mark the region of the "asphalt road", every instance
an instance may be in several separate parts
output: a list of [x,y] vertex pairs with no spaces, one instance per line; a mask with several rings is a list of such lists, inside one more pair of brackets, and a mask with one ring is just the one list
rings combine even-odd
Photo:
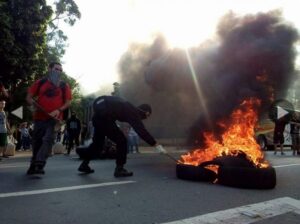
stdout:
[[[83,175],[76,172],[81,161],[74,155],[70,156],[56,155],[49,158],[46,168],[46,174],[42,176],[27,177],[25,173],[28,167],[30,158],[26,156],[10,158],[0,161],[0,224],[7,224],[70,224],[94,224],[119,223],[123,224],[164,223],[172,222],[177,223],[251,223],[242,220],[228,221],[210,221],[202,222],[193,220],[187,221],[183,220],[194,217],[207,217],[207,214],[268,201],[274,199],[287,198],[298,203],[300,199],[300,157],[293,157],[289,151],[283,156],[279,155],[275,156],[269,151],[266,157],[276,169],[277,177],[277,185],[275,189],[269,190],[257,190],[241,189],[203,182],[195,182],[176,179],[175,162],[164,156],[153,153],[131,154],[128,158],[127,169],[134,171],[134,176],[126,178],[113,178],[113,172],[115,165],[114,160],[97,160],[90,163],[96,172],[89,175]],[[179,159],[180,153],[173,152],[173,156]],[[255,220],[255,215],[243,214]],[[284,223],[294,223],[290,217],[289,221]],[[296,219],[296,213],[291,215]],[[287,216],[292,214],[286,211]],[[259,223],[265,223],[261,219]]]

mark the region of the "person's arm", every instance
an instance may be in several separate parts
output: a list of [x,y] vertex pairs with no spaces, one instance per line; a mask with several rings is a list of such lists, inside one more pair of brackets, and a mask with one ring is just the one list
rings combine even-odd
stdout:
[[65,130],[68,132],[70,129],[70,118],[66,120]]
[[7,99],[9,96],[9,95],[2,82],[0,82],[0,90]]
[[6,124],[8,136],[9,135],[13,134],[11,132],[11,128],[9,123],[6,119]]
[[33,95],[29,92],[28,91],[26,98],[27,103],[31,106],[32,105],[33,105],[34,100],[33,99]]
[[67,100],[64,105],[57,109],[49,113],[49,115],[56,119],[58,119],[61,112],[62,112],[70,106],[71,102],[71,100]]
[[78,120],[78,128],[79,126],[78,130],[79,128],[79,134],[81,131],[81,123],[79,119]]
[[64,111],[65,110],[70,107],[72,98],[72,93],[70,87],[68,83],[65,83],[65,89],[62,91],[65,91],[65,103],[60,107],[50,113],[50,116],[52,116],[57,119],[59,117],[60,113]]
[[70,107],[71,103],[71,100],[66,100],[65,104],[59,108],[57,109],[61,112]]
[[28,89],[26,99],[27,103],[31,106],[32,105],[34,105],[34,98],[32,97],[35,97],[38,91],[38,87],[39,87],[40,80],[38,80],[34,82]]
[[151,146],[155,146],[157,143],[150,133],[148,132],[140,119],[136,118],[133,118],[128,122],[140,137]]
[[162,145],[158,143],[146,129],[144,125],[140,119],[139,120],[138,115],[134,114],[129,114],[130,118],[128,123],[129,123],[137,134],[146,142],[150,145],[154,147],[157,151],[158,152],[162,154],[166,154],[167,152],[163,147]]

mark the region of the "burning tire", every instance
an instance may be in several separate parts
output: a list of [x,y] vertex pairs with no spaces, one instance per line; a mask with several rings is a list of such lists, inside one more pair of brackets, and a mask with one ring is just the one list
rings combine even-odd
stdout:
[[176,168],[176,172],[177,178],[188,180],[199,181],[206,181],[213,182],[217,177],[216,173],[210,170],[200,166],[196,166],[184,164],[177,164]]
[[[224,156],[218,157],[210,161],[203,162],[199,166],[195,166],[183,164],[177,164],[176,171],[177,177],[181,179],[200,181],[207,181],[214,182],[217,178],[217,183],[228,186],[241,188],[258,189],[273,189],[276,184],[276,176],[275,169],[271,167],[265,168],[257,168],[252,162],[248,160],[245,154],[241,152],[236,156]],[[213,165],[218,166],[218,174],[205,167]]]
[[252,162],[251,162],[247,159],[245,154],[241,152],[236,156],[230,156],[230,155],[218,157],[210,161],[207,161],[200,164],[200,166],[205,167],[209,165],[215,165],[225,167],[223,166],[232,167],[242,167],[255,168],[255,167]]
[[262,168],[237,167],[227,166],[220,166],[218,170],[218,183],[224,185],[228,186],[241,188],[258,189],[272,189],[275,187],[276,183],[276,173],[274,167]]

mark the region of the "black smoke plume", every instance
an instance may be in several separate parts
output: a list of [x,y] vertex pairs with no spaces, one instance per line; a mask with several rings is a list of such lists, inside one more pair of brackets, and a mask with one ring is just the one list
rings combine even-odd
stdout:
[[[219,37],[215,40],[211,40],[188,50],[169,48],[166,42],[162,36],[158,36],[152,44],[132,44],[129,49],[123,56],[120,62],[120,68],[121,92],[123,97],[136,104],[143,103],[150,103],[154,109],[149,125],[156,136],[163,137],[188,137],[189,142],[202,144],[203,131],[212,131],[218,138],[223,130],[216,124],[221,120],[228,118],[232,111],[244,100],[250,97],[256,97],[262,100],[260,111],[266,110],[273,99],[285,96],[287,89],[296,76],[295,64],[296,52],[294,45],[298,38],[298,31],[283,19],[279,11],[272,11],[268,13],[261,13],[239,17],[232,13],[228,13],[220,21],[217,33]],[[202,27],[195,27],[196,30]]]

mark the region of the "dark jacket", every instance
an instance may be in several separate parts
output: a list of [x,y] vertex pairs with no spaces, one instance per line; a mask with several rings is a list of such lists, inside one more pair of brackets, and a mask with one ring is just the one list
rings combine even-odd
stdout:
[[81,130],[81,124],[80,120],[75,116],[75,117],[70,116],[72,117],[68,119],[66,123],[67,131],[72,134],[79,134]]
[[129,123],[141,138],[150,145],[153,146],[157,143],[155,140],[147,130],[142,122],[143,115],[142,114],[137,107],[134,106],[130,103],[119,97],[113,96],[102,96],[95,99],[93,106],[95,114],[95,117],[100,116],[104,116],[108,119],[115,121],[125,122]]

